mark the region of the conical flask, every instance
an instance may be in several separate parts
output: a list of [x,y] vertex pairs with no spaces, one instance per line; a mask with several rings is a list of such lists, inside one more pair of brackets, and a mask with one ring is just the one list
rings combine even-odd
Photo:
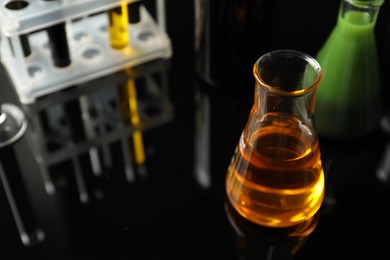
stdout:
[[258,59],[254,66],[254,76],[256,81],[254,103],[229,166],[226,178],[226,193],[231,204],[243,217],[257,224],[272,227],[287,227],[295,225],[309,219],[320,209],[324,196],[324,176],[317,133],[314,121],[314,112],[316,93],[322,77],[321,67],[315,59],[304,53],[293,50],[275,50],[265,54]]
[[382,115],[381,84],[380,71],[374,30],[380,8],[385,0],[342,0],[340,5],[337,22],[331,33],[322,47],[317,54],[316,59],[320,64],[323,72],[323,79],[317,95],[316,108],[315,113],[318,134],[329,139],[343,141],[354,140],[366,136],[378,127]]

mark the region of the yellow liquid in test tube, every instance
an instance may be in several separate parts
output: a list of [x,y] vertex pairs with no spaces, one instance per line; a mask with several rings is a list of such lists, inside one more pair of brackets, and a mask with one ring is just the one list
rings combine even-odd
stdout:
[[109,30],[110,44],[112,48],[117,49],[121,49],[127,47],[129,43],[128,22],[128,11],[126,2],[122,2],[120,6],[114,8],[108,11],[109,21]]

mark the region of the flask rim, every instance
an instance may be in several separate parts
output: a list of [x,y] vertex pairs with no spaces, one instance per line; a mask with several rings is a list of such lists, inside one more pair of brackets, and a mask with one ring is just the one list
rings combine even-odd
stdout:
[[[317,89],[321,82],[323,73],[321,67],[319,63],[316,59],[309,55],[303,52],[298,50],[288,49],[281,49],[277,50],[271,51],[261,56],[255,63],[253,67],[253,72],[256,82],[261,86],[267,89],[271,92],[275,94],[286,96],[301,96],[306,94],[312,92]],[[296,90],[289,91],[280,89],[273,86],[266,82],[261,75],[259,69],[259,65],[265,60],[270,58],[270,56],[291,57],[299,58],[305,61],[308,65],[312,66],[313,69],[316,73],[316,77],[310,85],[303,85],[300,89]]]
[[384,0],[346,0],[344,1],[348,2],[353,5],[359,7],[364,8],[375,7],[379,7],[383,5],[384,4]]

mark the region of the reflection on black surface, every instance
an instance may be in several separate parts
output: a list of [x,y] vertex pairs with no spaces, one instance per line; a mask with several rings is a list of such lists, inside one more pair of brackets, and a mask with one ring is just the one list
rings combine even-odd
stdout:
[[384,206],[389,199],[390,190],[377,180],[376,173],[382,157],[385,143],[383,134],[379,128],[375,133],[356,142],[334,142],[320,138],[320,143],[326,180],[326,196],[320,212],[320,221],[315,234],[310,241],[308,247],[301,251],[300,259],[311,259],[315,258],[328,259],[337,256],[350,259],[365,257],[372,259],[381,259],[380,255],[387,254],[387,250],[383,247],[385,243],[380,235],[387,234],[389,229],[388,213]]
[[[195,105],[194,148],[194,177],[200,188],[205,190],[209,189],[219,181],[221,177],[225,177],[228,165],[232,152],[235,148],[234,141],[238,140],[252,101],[254,97],[246,95],[246,91],[234,93],[226,92],[220,89],[213,89],[210,85],[205,84],[203,80],[197,77],[195,81],[195,86],[194,101]],[[253,89],[254,85],[246,86],[249,89]],[[221,169],[219,166],[221,165],[225,166]]]
[[[173,108],[168,97],[168,81],[167,74],[169,66],[169,60],[153,61],[135,68],[130,71],[115,73],[106,77],[40,98],[35,104],[22,106],[30,123],[28,128],[24,127],[23,146],[18,147],[15,141],[0,149],[0,176],[21,239],[24,245],[32,245],[44,239],[45,234],[38,224],[56,223],[59,228],[68,226],[67,214],[66,208],[71,200],[63,195],[76,191],[81,204],[102,200],[106,195],[112,182],[133,183],[139,179],[147,178],[145,166],[146,166],[147,146],[143,141],[134,145],[134,133],[143,134],[173,119]],[[57,250],[71,252],[69,242],[67,232],[56,230],[62,234],[56,238],[52,237],[53,230],[48,231],[52,234],[49,243],[56,241],[62,246]],[[41,175],[47,197],[43,198],[39,190],[39,182],[36,178],[37,173]],[[129,86],[128,82],[138,82],[132,85],[131,96],[123,94],[123,86]],[[20,162],[21,153],[28,157]],[[31,166],[32,161],[38,167],[38,171]],[[127,100],[127,106],[123,107],[123,99]],[[143,154],[135,156],[140,150],[140,144]],[[26,155],[30,150],[34,157]],[[18,151],[14,152],[16,146]]]
[[[7,160],[7,164],[0,164],[2,181],[11,205],[20,235],[25,244],[31,244],[35,240],[43,240],[44,232],[37,228],[37,223],[44,223],[50,237],[47,246],[54,242],[56,250],[72,253],[74,244],[70,242],[72,231],[65,232],[66,227],[73,228],[74,217],[83,222],[83,210],[73,202],[73,197],[77,197],[83,206],[108,203],[102,199],[113,198],[117,195],[113,190],[122,188],[127,189],[126,184],[133,184],[148,177],[146,173],[147,157],[153,144],[146,139],[139,139],[134,144],[134,132],[147,137],[150,131],[173,120],[173,107],[168,96],[168,60],[152,62],[125,72],[121,72],[40,98],[36,103],[23,107],[30,123],[24,138],[24,151],[31,150],[35,157],[31,157],[39,171],[32,169],[28,160],[23,164],[14,160],[9,149],[0,154],[1,160]],[[23,179],[14,172],[20,167],[30,167],[27,171],[27,189],[23,190]],[[47,198],[39,191],[39,185],[34,184],[37,173],[41,175]],[[132,88],[124,92],[123,86]],[[33,214],[37,209],[39,213],[37,217]],[[128,103],[123,106],[123,99]],[[134,155],[141,150],[142,154]],[[33,202],[31,206],[29,202],[31,198]],[[53,233],[58,235],[53,238]],[[6,171],[12,175],[6,175]]]
[[387,112],[383,118],[381,122],[380,126],[382,130],[386,136],[386,140],[385,142],[383,155],[381,159],[380,160],[376,173],[376,175],[379,181],[385,184],[389,184],[390,182],[390,116]]
[[225,206],[226,212],[232,228],[235,241],[235,246],[240,260],[252,260],[259,259],[276,260],[278,259],[283,260],[294,259],[297,254],[301,249],[306,241],[315,229],[319,219],[319,215],[317,214],[310,219],[295,226],[284,228],[270,228],[257,225],[247,220],[237,213],[229,202],[226,201]]
[[194,168],[194,172],[196,181],[198,182],[200,187],[207,189],[212,185],[212,178],[210,168],[210,149],[211,149],[210,145],[211,131],[210,127],[211,123],[211,108],[210,99],[208,95],[203,91],[198,88],[195,94],[195,101],[196,107],[195,120],[194,155],[194,159],[195,163]]
[[[370,174],[371,170],[363,167],[370,166],[369,162],[375,165],[376,161],[375,157],[379,150],[380,140],[382,136],[379,131],[375,133],[375,134],[364,139],[361,139],[357,142],[335,142],[325,139],[320,139],[321,152],[326,183],[326,189],[324,202],[321,209],[322,214],[330,214],[334,209],[337,203],[337,193],[340,189],[341,185],[352,182],[359,176],[356,174],[362,172]],[[375,173],[371,174],[374,176]]]
[[[145,151],[143,134],[140,129],[141,121],[139,113],[138,103],[137,96],[137,87],[148,88],[148,84],[139,84],[141,80],[136,80],[129,78],[126,83],[119,87],[120,104],[120,108],[124,122],[133,126],[134,130],[131,135],[129,145],[133,152],[130,153],[125,141],[122,147],[126,153],[129,159],[130,155],[134,164],[135,169],[140,176],[145,177],[147,176],[147,171],[145,165],[146,158]],[[135,175],[132,168],[128,167],[126,174],[128,181],[131,182],[135,180]],[[156,107],[158,104],[156,101]]]
[[[104,173],[107,177],[114,172],[117,177],[117,171],[121,170],[129,183],[135,181],[137,175],[145,175],[145,155],[142,132],[169,121],[172,117],[172,108],[167,97],[167,80],[165,75],[167,68],[165,61],[157,61],[151,64],[146,64],[130,71],[118,73],[60,92],[42,98],[35,104],[25,107],[33,124],[31,143],[35,150],[35,156],[41,167],[46,190],[50,195],[55,192],[53,176],[65,171],[74,172],[80,200],[85,203],[90,200],[85,182],[85,175],[89,172],[98,177]],[[114,165],[112,157],[119,156],[123,157],[123,166]],[[136,91],[140,92],[136,97]]]
[[0,179],[8,200],[16,225],[22,243],[27,246],[32,246],[43,240],[45,236],[44,231],[37,226],[36,217],[32,208],[19,165],[19,164],[12,146],[8,146],[0,148]]
[[0,179],[8,200],[9,205],[12,212],[21,241],[24,245],[29,246],[36,244],[44,239],[44,233],[37,225],[34,212],[33,211],[25,185],[19,164],[22,163],[17,157],[13,147],[25,133],[28,125],[24,112],[17,106],[13,104],[0,104]]

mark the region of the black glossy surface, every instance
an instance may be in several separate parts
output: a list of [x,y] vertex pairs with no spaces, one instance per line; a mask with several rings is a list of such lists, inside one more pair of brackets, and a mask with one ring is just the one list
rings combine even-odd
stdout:
[[[169,0],[167,4],[167,29],[172,41],[174,52],[172,60],[153,62],[135,70],[133,75],[138,79],[139,108],[145,117],[142,126],[147,161],[143,167],[135,167],[131,161],[133,152],[128,139],[133,130],[131,126],[121,123],[117,97],[118,83],[122,84],[127,77],[120,73],[45,97],[32,107],[23,106],[29,119],[29,129],[17,143],[1,151],[0,159],[21,213],[26,230],[42,229],[46,237],[38,243],[27,246],[22,243],[5,189],[0,188],[0,259],[12,260],[25,259],[227,259],[352,259],[360,257],[371,259],[386,259],[390,257],[388,235],[390,231],[390,188],[389,169],[378,177],[377,173],[390,158],[389,148],[390,136],[381,128],[366,139],[350,143],[336,143],[320,139],[327,188],[326,199],[314,223],[315,229],[305,239],[289,238],[290,230],[271,231],[257,227],[230,213],[225,203],[224,182],[227,167],[252,105],[252,85],[241,86],[243,91],[205,86],[195,76],[193,53],[193,1]],[[314,55],[331,29],[338,9],[338,1],[323,7],[330,14],[319,21],[319,3],[307,2],[274,1],[268,49],[295,48]],[[388,3],[385,3],[377,25],[379,49],[383,66],[387,65],[389,40]],[[3,71],[1,73],[0,102],[18,103]],[[81,116],[80,97],[87,98],[93,131],[91,136]],[[101,174],[90,165],[95,152],[89,148],[97,147]],[[151,75],[159,83],[156,89],[142,78]],[[383,73],[385,93],[388,85],[387,74]],[[144,92],[144,85],[152,88]]]

